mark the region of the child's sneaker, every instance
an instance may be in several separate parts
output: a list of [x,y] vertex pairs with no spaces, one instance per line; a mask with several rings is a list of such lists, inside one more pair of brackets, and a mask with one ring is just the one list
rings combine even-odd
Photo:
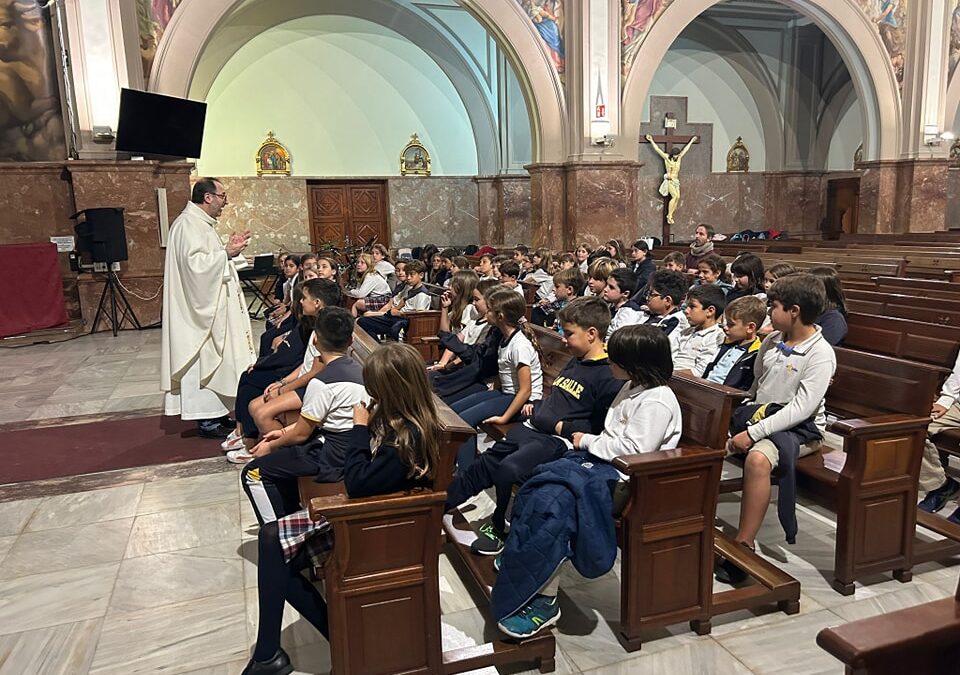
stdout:
[[254,456],[245,448],[232,450],[227,452],[226,457],[229,462],[237,464],[245,464],[253,460]]
[[561,614],[557,597],[550,597],[538,594],[525,606],[513,614],[498,623],[499,628],[509,636],[519,639],[529,638],[545,628],[554,625],[559,619]]
[[490,522],[480,527],[479,536],[471,545],[471,552],[480,555],[498,555],[504,550],[504,540],[506,535],[495,528]]
[[234,450],[243,449],[245,446],[243,437],[231,435],[221,444],[221,448],[226,452]]
[[499,573],[501,568],[502,562],[502,554],[496,556],[493,563],[493,567],[495,572]]

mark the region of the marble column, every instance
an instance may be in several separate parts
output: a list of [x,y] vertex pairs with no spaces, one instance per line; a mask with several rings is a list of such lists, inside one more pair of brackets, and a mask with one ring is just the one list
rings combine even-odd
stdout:
[[946,217],[951,206],[948,191],[952,174],[949,161],[944,159],[864,162],[860,191],[860,232],[893,233],[926,232],[946,229],[954,222]]
[[[192,164],[185,162],[161,163],[155,161],[119,162],[103,161],[73,161],[66,164],[73,186],[76,210],[101,207],[123,207],[129,259],[121,264],[120,278],[127,290],[127,297],[143,326],[159,322],[161,313],[163,272],[165,251],[160,245],[160,230],[157,188],[165,187],[168,206],[168,225],[180,212],[189,199]],[[93,321],[103,284],[102,276],[84,273],[79,278],[80,300],[84,321]],[[101,322],[100,330],[107,330],[106,322]]]
[[631,243],[639,234],[639,202],[638,193],[640,162],[632,161],[610,162],[612,161],[570,163],[565,166],[566,217],[566,239],[572,246],[584,242],[593,248],[613,238]]
[[764,177],[764,210],[763,229],[774,228],[795,233],[815,233],[819,231],[819,224],[825,213],[826,183],[823,172],[765,172]]
[[568,231],[566,227],[565,173],[563,164],[538,163],[525,166],[530,175],[531,211],[531,245],[537,247],[543,246],[556,251],[570,250],[574,246],[572,238],[568,237]]
[[497,206],[501,228],[502,240],[496,243],[510,246],[520,243],[529,243],[531,239],[531,214],[530,181],[529,176],[500,175],[494,180],[497,193]]

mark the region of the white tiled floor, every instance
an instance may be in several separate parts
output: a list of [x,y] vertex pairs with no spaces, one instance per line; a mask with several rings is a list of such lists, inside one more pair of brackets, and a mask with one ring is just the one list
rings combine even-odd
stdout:
[[[0,674],[169,673],[237,674],[242,669],[256,634],[256,526],[234,471],[176,479],[157,473],[157,479],[84,492],[0,503]],[[683,674],[843,673],[841,666],[815,644],[816,632],[825,627],[952,595],[960,569],[933,563],[917,568],[912,582],[904,585],[883,576],[845,598],[831,590],[828,579],[833,560],[833,524],[831,514],[804,502],[799,508],[800,534],[796,546],[786,546],[773,509],[760,536],[765,554],[802,583],[801,614],[789,617],[772,609],[715,617],[712,635],[697,637],[684,624],[652,632],[640,652],[626,653],[615,638],[619,611],[619,564],[606,576],[590,581],[565,572],[561,595],[562,618],[558,627],[557,672],[610,675],[640,672]],[[27,369],[47,394],[60,417],[64,406],[83,405],[83,387],[52,386],[57,370],[92,372],[113,346],[123,348],[111,367],[123,378],[149,376],[158,351],[149,333],[124,333],[118,338],[83,338],[70,343],[0,351],[0,377],[6,379],[16,367]],[[441,560],[441,600],[445,645],[464,646],[483,639],[484,619],[445,555]],[[282,640],[300,672],[322,673],[329,667],[329,649],[320,635],[288,608]],[[0,420],[23,420],[24,402],[40,398],[18,386],[17,393],[0,400]],[[734,523],[740,505],[727,495],[720,504],[719,517]],[[479,518],[490,511],[489,498],[481,494],[471,515]],[[142,408],[138,395],[116,399]]]

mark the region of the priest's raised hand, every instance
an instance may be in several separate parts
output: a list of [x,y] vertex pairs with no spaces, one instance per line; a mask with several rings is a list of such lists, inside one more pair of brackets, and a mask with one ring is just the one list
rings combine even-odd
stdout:
[[238,255],[249,245],[251,238],[251,232],[247,230],[240,233],[231,233],[228,242],[225,247],[229,257],[233,258]]

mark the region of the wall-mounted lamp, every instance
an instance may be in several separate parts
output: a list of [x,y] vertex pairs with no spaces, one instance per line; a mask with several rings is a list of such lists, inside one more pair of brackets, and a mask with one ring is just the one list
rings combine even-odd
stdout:
[[110,144],[115,140],[115,136],[110,126],[103,126],[95,125],[92,130],[93,134],[93,142],[100,144]]

